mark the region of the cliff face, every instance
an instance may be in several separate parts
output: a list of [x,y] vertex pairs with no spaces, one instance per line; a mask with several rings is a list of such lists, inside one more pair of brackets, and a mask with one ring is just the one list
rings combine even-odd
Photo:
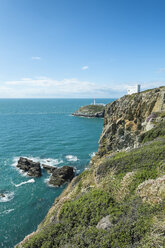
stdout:
[[160,113],[165,112],[165,87],[161,87],[163,88],[159,88],[136,94],[131,95],[127,95],[110,104],[107,105],[105,109],[105,114],[103,131],[99,143],[99,150],[98,152],[100,156],[110,152],[127,148],[137,147],[139,144],[139,138],[141,133],[149,130],[154,127],[154,122],[161,121]]
[[77,247],[102,248],[142,248],[165,247],[165,155],[165,87],[160,88],[124,97],[106,106],[104,125],[100,141],[98,154],[91,160],[89,169],[85,171],[79,176],[73,179],[61,196],[57,198],[54,204],[43,221],[39,226],[36,232],[28,236],[16,247],[35,248],[50,248],[54,247],[65,248]]

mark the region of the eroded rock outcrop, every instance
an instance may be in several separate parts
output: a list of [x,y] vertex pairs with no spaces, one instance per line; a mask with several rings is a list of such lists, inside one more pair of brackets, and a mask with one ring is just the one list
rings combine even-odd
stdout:
[[[74,168],[70,166],[64,166],[60,168],[44,164],[42,164],[43,170],[44,168],[47,172],[51,174],[49,181],[50,184],[56,186],[60,186],[63,184],[72,180],[75,174],[74,172]],[[17,167],[23,171],[26,172],[28,176],[36,177],[40,177],[42,174],[41,170],[41,166],[39,162],[35,162],[29,159],[22,157],[20,157],[20,158],[18,161]]]
[[164,119],[165,115],[163,117],[163,110],[165,113],[165,87],[161,87],[159,88],[135,94],[125,96],[117,100],[112,103],[106,105],[105,110],[105,114],[103,130],[99,142],[99,148],[98,152],[99,156],[103,156],[105,154],[109,152],[120,150],[127,148],[138,147],[139,142],[138,139],[140,134],[153,128],[155,124],[155,122],[160,121],[161,118]]
[[42,167],[49,173],[53,173],[53,171],[57,169],[56,167],[44,164],[42,164]]
[[39,162],[35,162],[31,160],[26,158],[20,157],[20,159],[18,161],[17,167],[23,171],[28,173],[26,174],[29,176],[36,177],[40,177],[42,175],[41,171],[41,167]]
[[108,230],[113,226],[109,219],[110,218],[109,214],[108,216],[102,218],[98,223],[96,227],[98,229]]
[[53,172],[50,178],[49,183],[55,186],[61,186],[63,184],[72,180],[74,176],[74,168],[69,166],[64,166],[60,168],[56,168]]

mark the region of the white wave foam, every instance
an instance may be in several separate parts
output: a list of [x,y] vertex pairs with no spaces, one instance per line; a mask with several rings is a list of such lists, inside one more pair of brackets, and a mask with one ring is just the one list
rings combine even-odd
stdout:
[[47,185],[49,181],[49,178],[45,178],[47,179],[44,179],[44,181]]
[[39,159],[38,161],[42,164],[50,165],[51,166],[55,166],[64,162],[63,161],[62,159],[58,159],[48,158],[46,159]]
[[[51,166],[55,166],[64,162],[62,161],[64,160],[60,159],[46,158],[42,159],[38,157],[30,157],[22,156],[24,157],[35,162],[40,162],[42,167],[42,164],[50,165]],[[13,161],[12,166],[16,167],[19,159],[21,157],[14,157]],[[22,173],[20,174],[27,175],[27,173],[23,172],[24,173],[20,172]],[[20,171],[19,168],[18,170]]]
[[49,185],[49,181],[50,177],[45,179],[44,180],[45,184],[50,187],[56,187],[54,186],[50,184]]
[[0,197],[0,202],[7,202],[13,199],[14,197],[14,192],[7,192],[2,194],[6,195],[4,197]]
[[73,161],[74,162],[80,160],[76,157],[78,156],[68,155],[64,158],[68,159],[66,160],[70,162]]
[[96,152],[91,152],[89,155],[91,158],[95,156]]
[[18,173],[25,177],[27,176],[27,172],[25,172],[16,167],[19,159],[21,157],[14,157],[13,159],[13,163],[10,165],[16,168],[15,169],[19,172]]
[[30,183],[34,183],[36,181],[34,179],[30,179],[30,180],[22,182],[19,184],[14,184],[14,183],[12,184],[16,187],[20,187],[22,185]]
[[13,159],[13,163],[10,165],[16,167],[19,159],[19,157],[14,157]]
[[15,210],[13,209],[8,209],[10,210],[6,210],[0,213],[0,215],[7,214]]

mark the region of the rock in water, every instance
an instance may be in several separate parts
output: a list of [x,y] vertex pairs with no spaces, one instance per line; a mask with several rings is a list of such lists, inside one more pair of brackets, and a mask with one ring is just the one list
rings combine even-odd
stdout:
[[56,170],[58,168],[53,166],[42,164],[42,166],[46,171],[47,169],[48,173],[53,173],[55,169]]
[[73,179],[74,175],[74,171],[73,167],[68,166],[64,166],[60,168],[58,168],[55,170],[53,172],[50,178],[49,183],[55,186],[60,186],[66,182],[71,181]]
[[0,194],[0,198],[3,197],[5,197],[5,194],[1,193]]
[[40,164],[39,162],[35,162],[26,158],[20,157],[20,159],[18,161],[17,167],[26,172],[27,172],[28,177],[29,176],[36,177],[40,177],[41,175],[41,169]]

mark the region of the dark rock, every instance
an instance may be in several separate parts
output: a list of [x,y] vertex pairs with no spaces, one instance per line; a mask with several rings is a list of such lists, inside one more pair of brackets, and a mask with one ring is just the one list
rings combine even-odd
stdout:
[[0,197],[5,197],[5,194],[1,193],[0,192]]
[[66,182],[68,182],[72,180],[74,176],[74,168],[69,166],[64,166],[60,168],[58,168],[55,170],[53,172],[50,178],[49,183],[55,186],[60,186]]
[[57,167],[55,167],[48,165],[42,164],[43,168],[49,172],[49,173],[53,173],[54,171],[55,169],[56,171]]
[[27,172],[28,177],[29,176],[36,177],[40,177],[41,175],[41,169],[40,164],[39,162],[35,162],[26,158],[20,157],[20,159],[18,161],[17,167],[26,172]]

